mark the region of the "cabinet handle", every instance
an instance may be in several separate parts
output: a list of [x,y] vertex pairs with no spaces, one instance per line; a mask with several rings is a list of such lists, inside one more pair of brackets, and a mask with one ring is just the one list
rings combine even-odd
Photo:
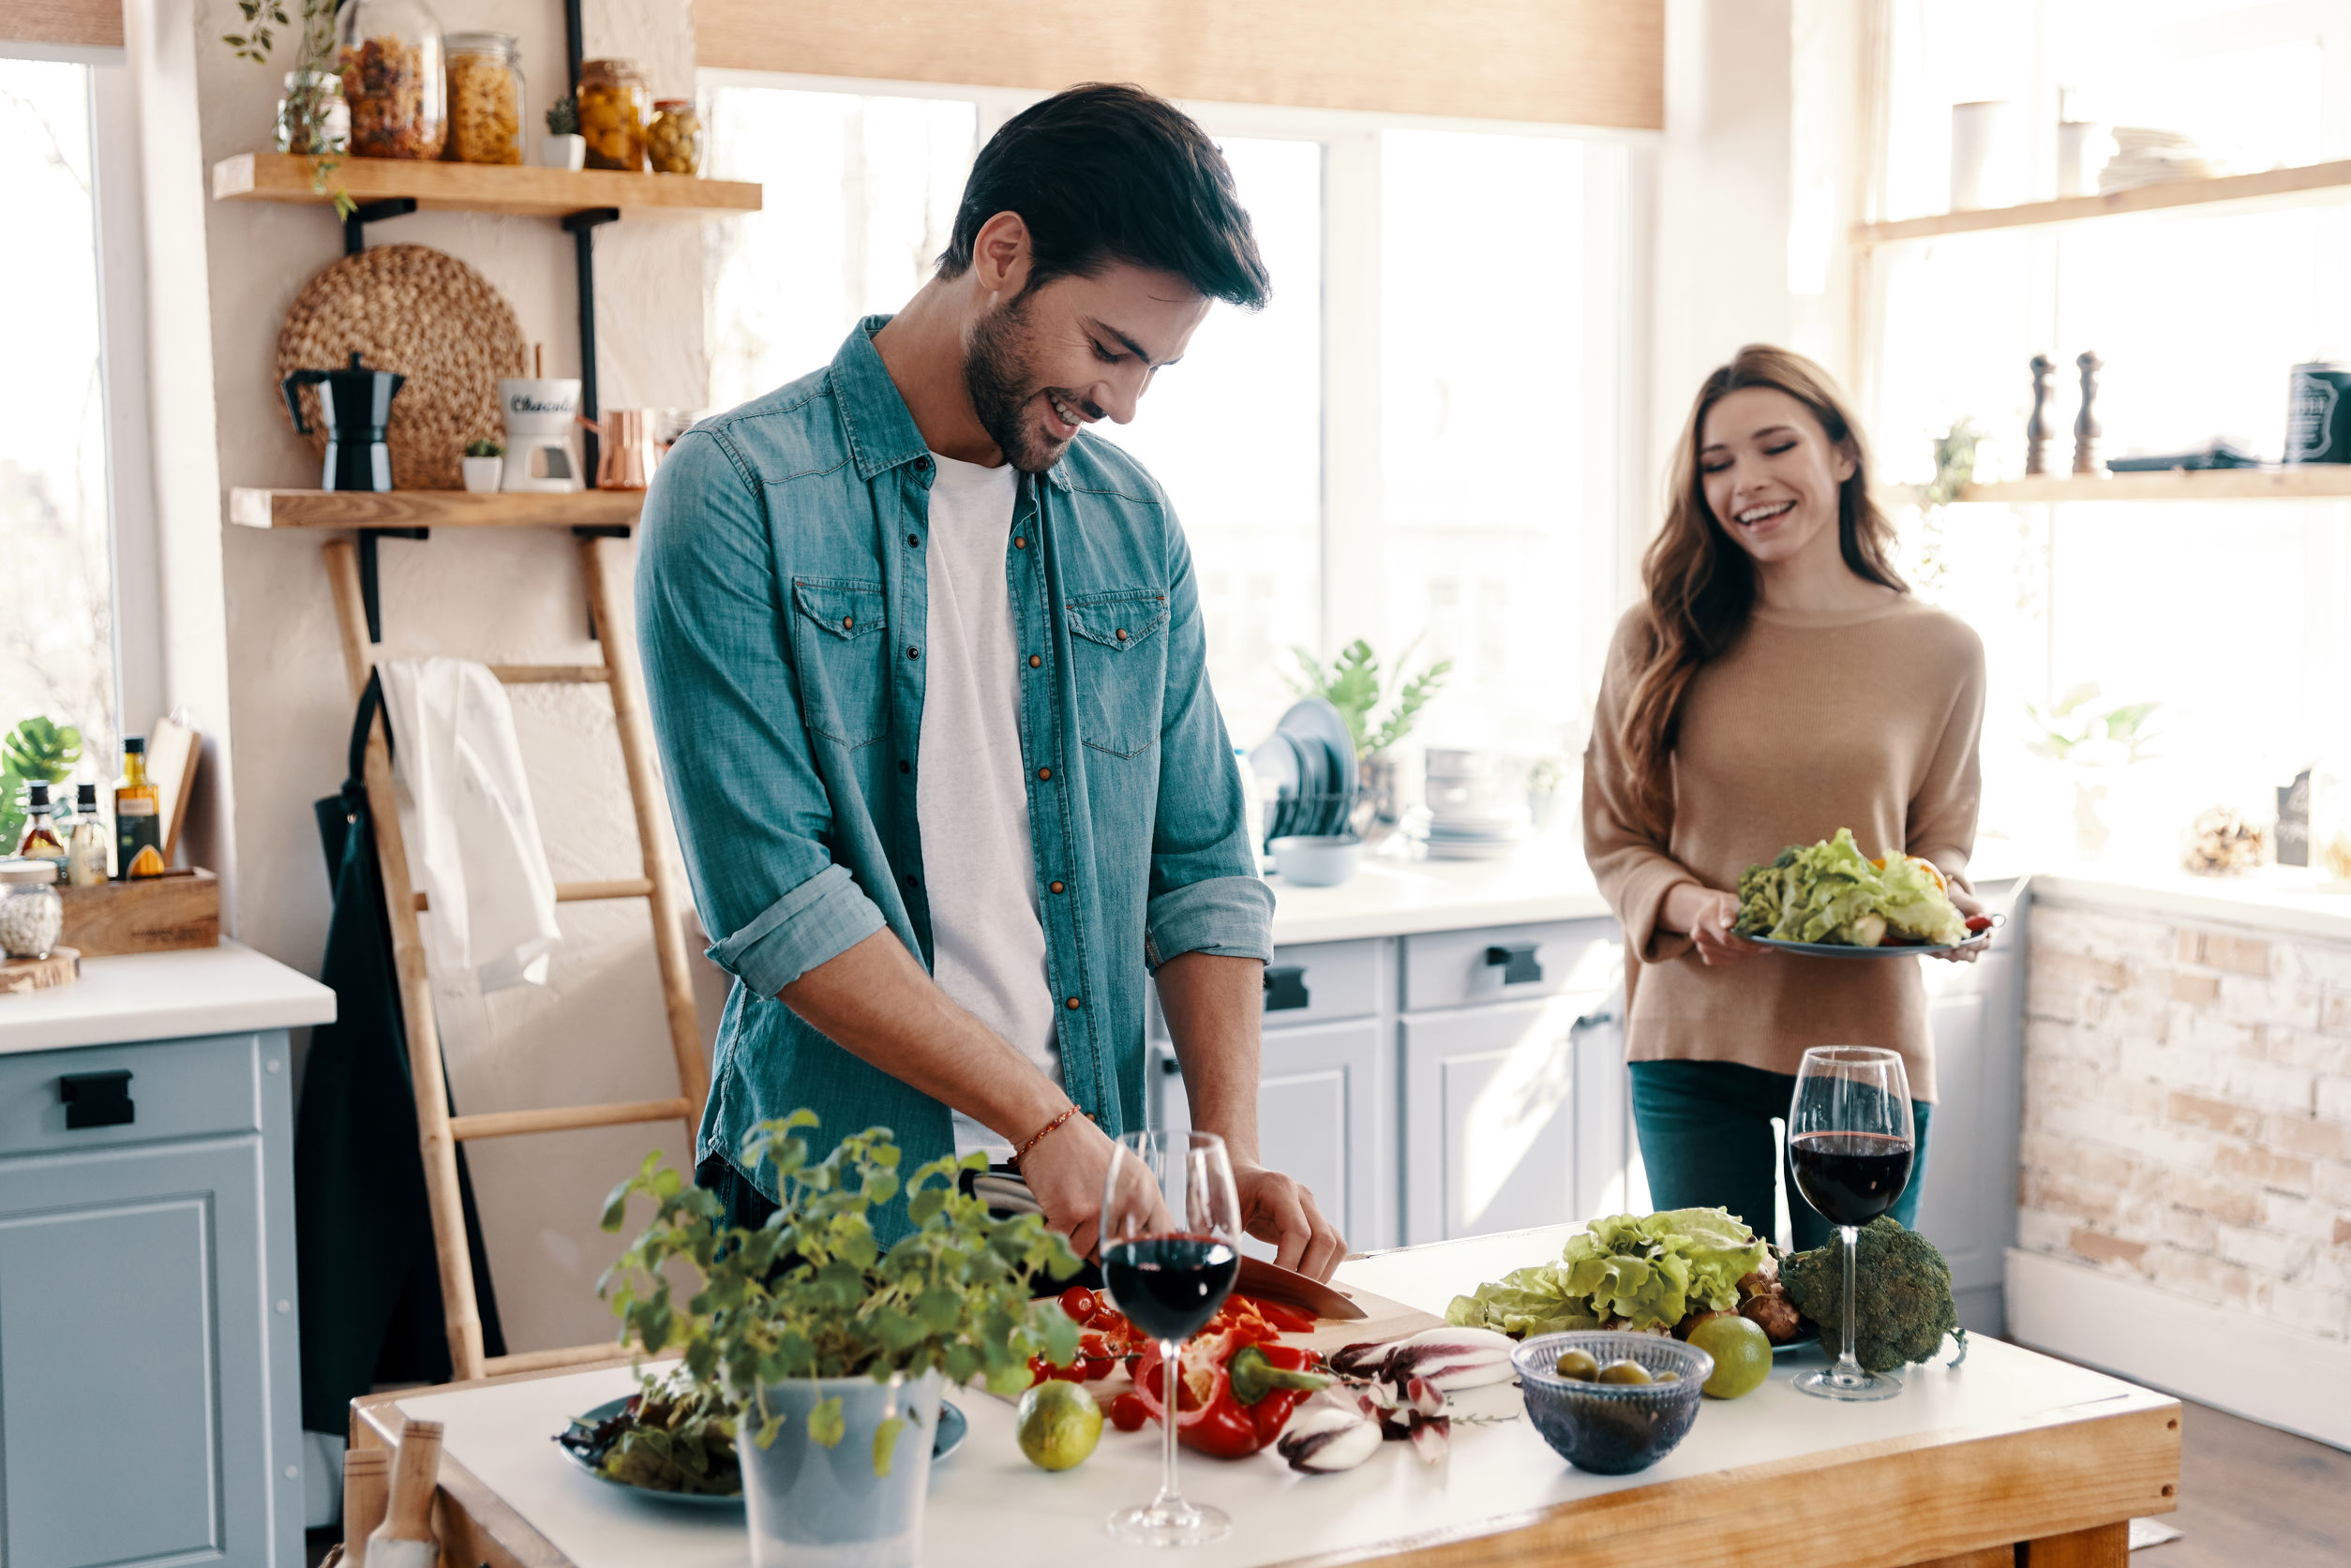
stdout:
[[1616,1022],[1616,1015],[1611,1011],[1603,1011],[1580,1016],[1570,1025],[1570,1033],[1574,1034],[1611,1024]]
[[67,1128],[75,1129],[135,1123],[135,1106],[127,1091],[133,1074],[127,1069],[62,1075],[59,1081],[59,1098],[67,1108]]
[[1267,965],[1264,975],[1265,1007],[1265,1011],[1303,1009],[1310,1006],[1310,993],[1305,983],[1306,968],[1298,965]]
[[1538,944],[1490,945],[1486,950],[1485,963],[1489,967],[1499,966],[1504,968],[1502,983],[1505,985],[1541,981],[1545,976],[1537,958]]

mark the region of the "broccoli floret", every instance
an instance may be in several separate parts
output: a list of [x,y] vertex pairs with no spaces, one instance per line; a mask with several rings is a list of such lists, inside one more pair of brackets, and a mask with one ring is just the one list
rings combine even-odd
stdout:
[[[1958,1332],[1949,1265],[1933,1243],[1887,1216],[1861,1228],[1855,1273],[1856,1357],[1864,1369],[1881,1373],[1936,1355],[1945,1335]],[[1841,1346],[1843,1331],[1844,1263],[1841,1238],[1819,1248],[1789,1256],[1781,1269],[1783,1288],[1801,1312],[1819,1325],[1824,1349]]]
[[1781,851],[1773,863],[1773,868],[1784,870],[1793,866],[1797,861],[1803,851],[1804,845],[1790,845]]

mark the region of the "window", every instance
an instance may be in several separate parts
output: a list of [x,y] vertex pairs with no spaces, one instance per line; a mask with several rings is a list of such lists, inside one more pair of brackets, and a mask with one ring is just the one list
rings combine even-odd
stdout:
[[[2351,504],[2265,500],[1954,507],[1931,524],[1909,523],[1909,569],[1985,635],[1993,680],[1985,739],[1986,828],[2068,849],[2072,798],[2062,775],[2026,749],[2034,733],[2025,709],[2095,681],[2101,703],[2159,701],[2157,755],[2110,798],[2134,817],[2112,822],[2119,852],[2168,864],[2182,824],[2214,801],[2264,815],[2270,788],[2348,740],[2342,693],[2351,688]],[[2057,358],[2051,469],[2070,469],[2081,351],[2098,353],[2103,455],[2184,452],[2223,437],[2273,461],[2283,448],[2290,365],[2351,352],[2351,304],[2339,284],[2351,244],[2351,207],[2324,200],[2299,205],[2204,207],[2059,226],[1960,234],[1881,250],[1870,418],[1888,478],[1927,478],[1934,436],[1967,415],[1992,434],[1979,466],[1985,478],[2021,475],[2032,353]],[[2235,172],[2351,155],[2351,103],[2337,52],[2351,34],[2351,4],[2109,4],[2103,0],[2006,0],[1963,13],[1911,1],[1894,8],[1882,205],[1892,217],[1943,210],[1948,190],[1948,104],[2005,97],[2017,106],[2021,127],[1998,184],[2013,201],[2055,195],[2058,114],[2179,131]]]
[[0,296],[33,307],[10,312],[10,374],[0,378],[0,535],[11,567],[0,579],[0,728],[38,713],[83,731],[87,777],[112,756],[117,709],[106,398],[101,351],[91,67],[73,63],[0,58],[0,203],[11,216],[11,238],[0,250]]
[[[1359,635],[1372,640],[1387,669],[1449,657],[1457,671],[1415,739],[1564,754],[1579,748],[1609,627],[1591,627],[1613,596],[1620,399],[1594,395],[1620,380],[1622,191],[1631,168],[1625,145],[1561,135],[1444,132],[1298,111],[1200,110],[1226,154],[1274,279],[1274,299],[1262,312],[1216,306],[1181,363],[1158,376],[1133,424],[1100,429],[1144,462],[1166,488],[1191,546],[1207,630],[1210,675],[1235,742],[1253,745],[1293,700],[1294,647],[1326,654]],[[707,71],[722,172],[767,183],[767,212],[719,231],[709,272],[714,398],[734,404],[824,364],[860,315],[896,308],[930,275],[978,142],[1030,96],[909,88],[905,97],[825,91],[817,82]]]

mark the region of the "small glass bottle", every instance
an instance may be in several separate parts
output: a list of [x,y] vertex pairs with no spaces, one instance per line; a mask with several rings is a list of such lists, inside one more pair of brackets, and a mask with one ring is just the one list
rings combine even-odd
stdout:
[[84,782],[78,785],[75,820],[67,839],[67,879],[72,887],[91,887],[104,884],[110,877],[109,844],[106,827],[99,814],[97,784]]
[[701,172],[706,149],[706,131],[692,99],[674,98],[655,101],[655,113],[646,131],[647,155],[652,172],[698,177]]
[[275,143],[278,152],[297,154],[339,154],[348,151],[351,125],[350,107],[344,97],[340,75],[327,71],[293,71],[284,74],[284,95],[278,99]]
[[442,33],[433,11],[421,0],[346,0],[337,20],[339,70],[351,122],[350,152],[359,157],[437,160],[442,154],[447,133],[447,97]]
[[522,114],[526,89],[516,36],[498,32],[456,32],[446,37],[451,155],[465,163],[518,165],[523,161]]
[[583,62],[577,97],[579,131],[587,142],[587,167],[641,172],[645,166],[645,125],[649,116],[650,96],[638,63],[625,59],[599,59]]
[[124,880],[160,874],[165,868],[161,854],[158,790],[146,779],[143,738],[136,736],[125,739],[124,779],[114,791],[117,876]]
[[14,853],[20,859],[45,860],[55,865],[62,875],[67,857],[65,841],[52,821],[53,807],[50,797],[51,785],[47,781],[32,781],[27,784],[27,820]]

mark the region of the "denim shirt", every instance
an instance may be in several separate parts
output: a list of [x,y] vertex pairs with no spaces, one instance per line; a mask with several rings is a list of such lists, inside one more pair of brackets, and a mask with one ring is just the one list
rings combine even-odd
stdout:
[[[752,1124],[807,1105],[822,1118],[814,1149],[871,1125],[894,1127],[911,1170],[954,1147],[949,1109],[837,1046],[775,998],[781,988],[885,927],[929,968],[933,948],[916,791],[922,769],[961,766],[961,759],[920,752],[926,667],[928,496],[936,463],[871,341],[888,317],[861,321],[828,367],[695,426],[659,467],[642,512],[636,589],[641,651],[666,784],[711,959],[733,975],[696,1156],[734,1160]],[[1171,507],[1146,470],[1115,445],[1082,433],[1054,470],[1020,477],[1005,559],[1019,650],[1021,745],[1063,1082],[1073,1101],[1111,1134],[1142,1126],[1146,969],[1190,950],[1269,960],[1272,893],[1255,872],[1230,745],[1206,678],[1205,639],[1190,554]],[[745,1173],[773,1198],[773,1168]]]

